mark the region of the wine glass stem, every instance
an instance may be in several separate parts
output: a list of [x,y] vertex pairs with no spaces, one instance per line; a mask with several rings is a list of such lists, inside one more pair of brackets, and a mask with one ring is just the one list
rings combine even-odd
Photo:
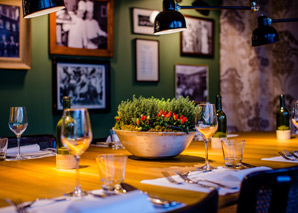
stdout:
[[17,140],[18,152],[16,158],[19,159],[21,158],[20,147],[20,141],[21,135],[17,135]]
[[208,140],[204,140],[205,144],[205,164],[206,170],[209,170],[210,169],[208,157]]
[[76,162],[76,180],[75,189],[75,193],[74,191],[75,196],[80,196],[81,194],[80,178],[79,171],[79,164],[80,156],[75,156]]

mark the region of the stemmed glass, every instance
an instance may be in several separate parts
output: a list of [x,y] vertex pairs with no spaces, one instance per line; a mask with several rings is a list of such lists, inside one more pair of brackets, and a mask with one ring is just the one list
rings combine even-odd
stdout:
[[28,125],[28,123],[26,109],[25,107],[11,107],[10,110],[8,125],[12,132],[16,135],[17,139],[18,152],[16,158],[16,160],[26,159],[25,158],[24,156],[21,156],[20,149],[20,139],[22,134],[26,129]]
[[298,100],[297,100],[293,102],[292,108],[291,119],[293,124],[297,129],[298,127]]
[[61,139],[62,143],[70,152],[75,157],[76,161],[76,179],[75,190],[67,195],[75,197],[81,197],[87,195],[87,193],[81,190],[79,175],[79,161],[82,154],[86,151],[90,144],[92,140],[92,133],[89,115],[88,110],[84,108],[68,109],[64,110],[63,115],[63,119],[61,133]]
[[197,130],[202,137],[205,143],[205,165],[202,167],[197,168],[205,171],[209,171],[213,169],[215,169],[209,165],[208,156],[208,143],[217,130],[218,126],[218,122],[216,112],[216,108],[214,104],[207,103],[205,104],[199,104],[197,107],[196,121],[195,125]]

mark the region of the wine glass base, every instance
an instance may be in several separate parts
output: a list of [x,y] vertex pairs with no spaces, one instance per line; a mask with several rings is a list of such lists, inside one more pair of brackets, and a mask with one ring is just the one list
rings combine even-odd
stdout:
[[75,197],[81,197],[89,195],[88,194],[88,192],[80,190],[79,191],[75,191],[68,193],[63,194],[66,196]]
[[217,168],[215,167],[213,167],[209,165],[207,165],[209,166],[205,165],[201,167],[197,167],[196,170],[199,171],[211,171]]

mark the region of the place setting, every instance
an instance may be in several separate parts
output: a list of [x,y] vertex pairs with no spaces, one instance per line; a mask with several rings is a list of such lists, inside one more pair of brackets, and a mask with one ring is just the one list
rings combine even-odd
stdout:
[[213,190],[217,190],[220,195],[226,195],[226,194],[239,192],[241,183],[245,176],[253,172],[271,170],[269,167],[257,167],[249,168],[249,165],[242,162],[244,150],[245,140],[237,139],[222,139],[221,144],[225,167],[220,166],[216,168],[209,165],[208,152],[208,144],[211,139],[212,135],[216,132],[218,124],[215,106],[212,104],[199,104],[198,107],[196,119],[196,128],[200,135],[204,139],[205,147],[205,163],[203,166],[197,167],[189,171],[185,172],[185,168],[176,167],[175,170],[166,168],[161,173],[164,177],[151,180],[144,180],[140,183],[183,189],[208,193]]

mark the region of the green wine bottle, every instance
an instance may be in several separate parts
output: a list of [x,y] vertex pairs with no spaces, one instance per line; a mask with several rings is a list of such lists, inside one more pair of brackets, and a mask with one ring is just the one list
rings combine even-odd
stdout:
[[222,96],[218,95],[216,97],[216,112],[218,120],[218,128],[216,132],[213,136],[215,138],[226,138],[227,136],[227,119],[225,114],[222,109],[222,102],[221,97]]
[[284,95],[281,94],[280,97],[280,108],[277,110],[276,115],[276,130],[289,130],[289,113],[285,106],[285,99]]
[[[57,151],[56,160],[56,168],[59,169],[74,169],[76,166],[76,162],[74,156],[71,155],[68,149],[64,147],[61,141],[61,133],[63,118],[61,118],[58,122],[56,128],[56,147]],[[67,96],[64,96],[63,99],[63,110],[68,109],[71,107],[71,98]]]

